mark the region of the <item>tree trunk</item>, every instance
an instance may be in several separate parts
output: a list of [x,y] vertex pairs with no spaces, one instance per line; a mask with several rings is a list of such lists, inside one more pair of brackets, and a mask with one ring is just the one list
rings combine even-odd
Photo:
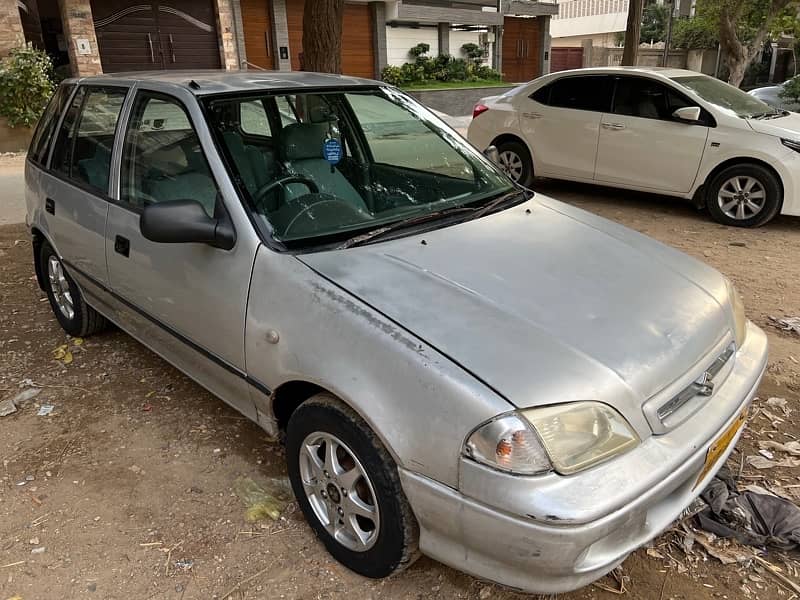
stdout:
[[621,64],[624,66],[635,66],[638,54],[643,10],[643,0],[630,0],[629,5],[623,53]]
[[341,48],[344,7],[344,0],[305,0],[303,22],[303,51],[301,65],[302,70],[307,71],[334,73],[341,73]]

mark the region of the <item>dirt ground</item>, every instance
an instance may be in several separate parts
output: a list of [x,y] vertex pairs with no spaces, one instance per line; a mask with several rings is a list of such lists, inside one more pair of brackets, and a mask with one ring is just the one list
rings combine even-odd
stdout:
[[[521,600],[527,596],[472,578],[424,557],[403,574],[383,581],[366,580],[347,571],[328,557],[292,503],[279,521],[253,525],[244,521],[244,506],[233,492],[234,479],[243,475],[258,480],[285,474],[283,448],[266,442],[261,431],[120,331],[112,330],[75,345],[59,328],[33,278],[30,243],[23,226],[0,226],[0,400],[35,382],[43,391],[12,414],[0,419],[0,599],[72,599],[327,598],[460,598]],[[539,182],[541,191],[632,227],[702,259],[728,275],[741,291],[751,319],[767,330],[771,344],[770,365],[756,404],[771,396],[786,398],[797,416],[800,407],[800,338],[769,327],[767,316],[800,315],[800,219],[780,218],[765,228],[752,231],[721,227],[682,201],[574,185]],[[638,551],[623,564],[627,598],[650,600],[732,598],[788,599],[795,597],[758,565],[725,565],[703,553],[684,555],[673,534],[664,534],[649,551]],[[761,414],[752,421],[731,460],[737,470],[743,455],[756,454],[756,440],[790,441],[800,436],[800,426],[790,417],[775,427]],[[744,474],[760,485],[789,486],[800,483],[800,471],[784,469],[757,471],[745,465]],[[771,552],[764,557],[797,582],[792,566],[800,557]],[[606,600],[621,597],[592,586],[558,598]],[[73,359],[69,364],[55,358],[53,351],[66,343]],[[50,416],[36,416],[40,405],[55,406]],[[602,583],[612,588],[617,582],[608,576]]]

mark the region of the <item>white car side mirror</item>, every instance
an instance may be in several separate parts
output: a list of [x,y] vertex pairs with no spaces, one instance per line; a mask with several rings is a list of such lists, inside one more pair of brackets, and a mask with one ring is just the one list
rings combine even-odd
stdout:
[[683,107],[676,110],[672,113],[673,117],[679,120],[689,122],[696,122],[700,120],[701,114],[701,107],[691,106],[693,107]]

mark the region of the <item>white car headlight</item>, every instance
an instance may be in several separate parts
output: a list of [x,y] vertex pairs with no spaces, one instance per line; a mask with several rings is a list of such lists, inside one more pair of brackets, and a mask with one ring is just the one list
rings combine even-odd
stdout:
[[639,437],[624,418],[617,412],[608,406],[598,402],[575,402],[525,410],[501,416],[482,425],[468,437],[464,450],[465,454],[478,462],[509,473],[531,475],[553,470],[565,475],[577,472],[626,451],[639,443]]
[[556,471],[562,474],[569,474],[577,472],[624,452],[639,444],[639,437],[626,420],[616,411],[607,405],[597,402],[575,402],[572,403],[526,410],[521,413],[535,428]]
[[726,279],[726,284],[731,305],[733,310],[734,324],[734,335],[737,348],[741,347],[745,340],[747,332],[747,320],[744,305],[740,295],[730,280]]

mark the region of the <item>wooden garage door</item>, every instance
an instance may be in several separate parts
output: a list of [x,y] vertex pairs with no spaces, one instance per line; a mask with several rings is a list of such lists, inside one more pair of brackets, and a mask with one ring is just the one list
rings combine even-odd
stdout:
[[553,72],[582,68],[583,64],[583,47],[553,47],[551,50],[551,66],[550,71]]
[[541,75],[540,54],[541,40],[539,22],[537,18],[524,18],[506,17],[504,21],[502,43],[502,69],[505,81],[514,82],[526,82]]
[[[369,6],[365,4],[345,3],[343,25],[342,58],[342,70],[344,74],[370,78],[375,78],[374,65],[374,40]],[[293,70],[301,70],[302,37],[303,33],[303,16],[304,0],[287,0],[287,16],[291,62]]]
[[135,4],[136,0],[92,0],[92,11],[102,65],[104,72],[115,72],[136,70],[220,68],[221,64],[215,14],[212,0],[166,0],[156,4]]
[[271,14],[270,0],[241,0],[241,10],[245,42],[245,50],[248,63],[270,70],[275,68],[272,45]]

